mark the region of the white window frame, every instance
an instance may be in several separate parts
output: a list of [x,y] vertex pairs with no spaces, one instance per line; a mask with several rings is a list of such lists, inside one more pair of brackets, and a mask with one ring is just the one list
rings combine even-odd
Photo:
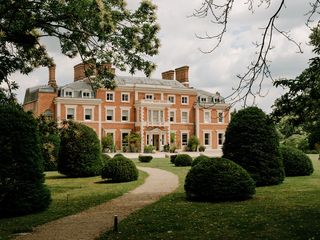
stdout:
[[[74,96],[74,91],[71,89],[66,88],[65,90],[64,88],[64,97],[69,97],[73,98]],[[71,92],[71,96],[67,96],[67,92]]]
[[[77,114],[77,109],[76,105],[65,105],[65,119],[68,120],[74,120],[75,122]],[[74,118],[72,119],[68,119],[67,117],[68,113],[68,109],[74,109]]]
[[108,133],[112,133],[113,135],[113,141],[114,145],[116,145],[115,138],[116,140],[115,136],[116,132],[116,129],[104,129],[105,135],[106,137]]
[[[217,111],[217,121],[219,124],[223,124],[224,122],[224,117],[225,119],[224,115],[224,111]],[[218,115],[222,114],[222,121],[220,121],[220,116]]]
[[[181,146],[187,146],[187,144],[189,140],[189,132],[185,132],[183,130],[180,134],[181,144]],[[185,134],[187,134],[187,140],[185,144],[183,144],[183,137],[181,137]]]
[[[211,110],[204,110],[204,120],[203,118],[204,122],[205,123],[211,123]],[[206,115],[207,114],[209,114],[209,118],[207,122]]]
[[121,150],[124,146],[123,145],[123,135],[122,137],[123,133],[125,133],[130,134],[131,132],[131,130],[129,129],[120,129],[120,138]]
[[[169,110],[169,122],[171,123],[175,123],[176,121],[176,110]],[[171,118],[170,113],[173,112],[173,121],[171,121],[170,116]]]
[[[183,123],[189,123],[189,111],[187,110],[181,110],[181,117],[180,122]],[[183,113],[187,113],[187,117],[186,121],[183,121]]]
[[208,98],[203,96],[200,96],[200,102],[203,103],[208,101]]
[[[115,96],[114,92],[106,92],[106,102],[114,102],[115,100]],[[112,100],[108,100],[107,98],[108,94],[111,94],[112,96]]]
[[[175,104],[176,99],[175,95],[168,95],[167,98],[168,98],[168,102],[174,104]],[[173,102],[170,101],[171,96],[173,98]]]
[[[105,112],[105,118],[106,122],[114,122],[115,120],[115,107],[106,107]],[[112,112],[112,120],[108,120],[107,118],[108,114],[107,116],[108,113],[108,110],[111,110]]]
[[[218,147],[222,147],[225,140],[225,132],[221,131],[218,131],[217,134],[217,145]],[[222,134],[222,144],[219,144],[219,134]]]
[[[83,96],[81,97],[87,99],[90,98],[91,98],[91,92],[88,90],[83,90],[81,94]],[[84,94],[85,94],[88,93],[89,95],[88,97],[86,96],[85,98]]]
[[[121,122],[126,122],[130,122],[130,108],[121,108]],[[128,119],[126,120],[127,121],[123,120],[123,111],[128,111]]]
[[[150,93],[145,93],[145,100],[154,100],[154,94]],[[149,98],[146,96],[151,96],[151,98]]]
[[[203,145],[207,147],[212,145],[212,142],[211,131],[204,131],[203,134]],[[208,144],[205,143],[205,139],[206,141],[205,136],[207,134],[209,134]]]
[[[83,120],[86,121],[94,121],[94,107],[92,106],[84,106],[83,109]],[[87,109],[91,110],[91,119],[87,119],[85,118],[86,114],[87,113],[85,113]]]
[[[121,93],[121,102],[126,102],[126,103],[130,102],[130,93],[126,92],[122,92],[124,93]],[[123,96],[126,95],[128,96],[128,99],[127,100],[123,100]]]
[[[181,105],[188,105],[189,103],[189,96],[183,95],[181,97]],[[184,97],[186,100],[186,102],[183,102]]]

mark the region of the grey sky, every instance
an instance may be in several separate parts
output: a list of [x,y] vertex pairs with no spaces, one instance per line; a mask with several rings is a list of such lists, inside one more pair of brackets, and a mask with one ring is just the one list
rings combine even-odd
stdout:
[[[246,0],[236,2],[231,15],[228,31],[220,48],[210,54],[203,54],[198,49],[207,50],[213,45],[213,41],[198,40],[194,34],[214,33],[217,27],[210,23],[210,19],[200,19],[189,17],[195,8],[199,7],[202,1],[198,0],[189,1],[183,0],[153,0],[158,7],[158,19],[161,29],[159,35],[161,46],[159,55],[153,58],[158,67],[151,77],[160,78],[161,72],[185,65],[191,66],[189,72],[191,86],[214,92],[218,91],[224,96],[231,94],[232,88],[239,82],[235,75],[244,73],[248,64],[253,60],[255,49],[251,42],[260,41],[262,31],[261,28],[265,26],[269,17],[280,0],[274,0],[268,10],[265,5],[255,9],[254,15],[248,11],[245,4]],[[275,35],[274,40],[274,48],[270,56],[272,63],[271,67],[274,77],[291,78],[298,75],[307,67],[308,59],[312,57],[311,48],[307,45],[309,30],[305,25],[306,18],[304,14],[308,11],[309,4],[305,1],[287,1],[286,7],[278,20],[278,26],[284,30],[291,30],[291,35],[297,42],[301,42],[304,54],[296,54],[297,49],[282,37]],[[57,69],[57,79],[59,86],[73,81],[73,66],[81,61],[77,58],[70,59],[60,54],[58,42],[53,39],[46,39],[45,42],[51,55],[55,58]],[[39,68],[28,76],[17,74],[12,75],[11,78],[19,83],[18,100],[22,102],[26,88],[36,85],[48,83],[48,70],[44,68]],[[266,97],[257,99],[258,106],[269,112],[275,98],[280,96],[283,90],[273,88],[271,82],[266,80],[264,90],[269,93]],[[128,0],[130,7],[134,8],[138,2],[134,0]],[[127,75],[127,73],[116,72],[120,75]],[[136,76],[144,76],[139,71]]]

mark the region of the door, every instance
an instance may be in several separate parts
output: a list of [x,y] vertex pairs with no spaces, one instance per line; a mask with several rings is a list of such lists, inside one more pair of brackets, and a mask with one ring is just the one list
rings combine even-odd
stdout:
[[158,152],[159,149],[159,134],[154,134],[153,137],[153,145]]

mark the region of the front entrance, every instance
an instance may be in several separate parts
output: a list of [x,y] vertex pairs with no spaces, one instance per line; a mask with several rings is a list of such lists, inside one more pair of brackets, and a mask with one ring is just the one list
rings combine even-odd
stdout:
[[159,134],[153,134],[152,140],[152,144],[155,148],[155,150],[159,151]]

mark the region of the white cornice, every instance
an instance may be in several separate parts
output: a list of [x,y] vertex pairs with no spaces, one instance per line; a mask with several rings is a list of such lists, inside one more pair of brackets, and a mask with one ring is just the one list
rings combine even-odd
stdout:
[[92,99],[74,98],[68,98],[57,97],[54,101],[55,104],[59,103],[68,104],[75,104],[92,105],[98,105],[103,101],[100,99]]

